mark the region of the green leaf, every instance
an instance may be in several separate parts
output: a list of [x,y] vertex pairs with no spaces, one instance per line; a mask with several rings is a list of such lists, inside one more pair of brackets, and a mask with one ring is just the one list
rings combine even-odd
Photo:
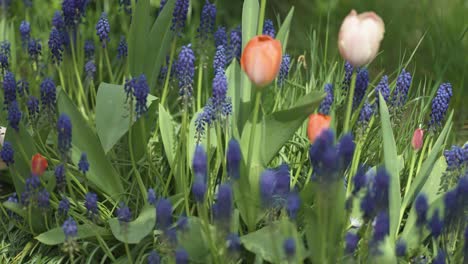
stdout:
[[27,217],[27,211],[18,203],[6,201],[3,204],[5,207],[6,208],[17,214],[22,217],[25,218]]
[[[63,231],[61,227],[56,228],[52,229],[41,234],[34,238],[44,244],[49,245],[57,245],[65,243],[65,236]],[[98,236],[109,236],[110,234],[108,230],[102,227],[92,224],[85,224],[81,225],[78,225],[78,232],[77,239],[84,239],[93,237]]]
[[241,241],[245,248],[249,251],[260,257],[264,260],[273,263],[279,263],[286,258],[284,251],[283,244],[286,239],[291,238],[295,239],[296,245],[296,256],[300,259],[297,259],[297,263],[302,263],[302,262],[306,256],[304,246],[300,237],[297,233],[295,225],[288,221],[283,221],[279,222],[275,222],[259,230],[241,237]]
[[284,145],[294,134],[304,121],[315,109],[320,103],[324,96],[323,92],[312,92],[300,98],[294,106],[287,110],[276,112],[266,117],[264,123],[263,133],[261,138],[262,142],[261,148],[262,150],[262,164],[267,165],[274,157]]
[[290,25],[293,17],[294,11],[294,7],[291,7],[291,8],[287,16],[281,26],[276,36],[276,39],[280,41],[282,44],[283,52],[285,52],[287,46],[290,29]]
[[173,122],[172,117],[169,112],[167,112],[163,105],[159,103],[159,121],[162,139],[166,156],[172,169],[174,169],[174,161],[175,155],[174,151],[175,145],[174,141],[175,137],[175,130]]
[[73,148],[72,159],[77,165],[81,153],[83,152],[87,153],[90,166],[90,170],[86,175],[87,179],[102,191],[115,199],[124,192],[120,176],[107,158],[98,137],[95,133],[89,126],[81,114],[77,109],[66,93],[62,89],[59,93],[57,103],[60,114],[64,113],[68,115],[72,122],[72,144]]
[[[245,0],[243,5],[242,18],[242,47],[244,48],[248,42],[256,35],[258,20],[259,9],[259,5],[258,0]],[[238,127],[242,128],[244,124],[247,120],[250,112],[252,93],[252,86],[250,80],[246,74],[243,71],[241,74],[241,79],[240,94],[242,106],[239,113]]]
[[164,62],[167,55],[170,49],[171,41],[174,37],[173,31],[169,30],[172,23],[173,11],[175,3],[175,0],[168,0],[164,7],[157,17],[149,33],[147,42],[151,45],[146,51],[145,62],[146,68],[145,66],[144,72],[149,79],[148,79],[150,87],[154,87],[158,78],[161,66]]
[[7,130],[5,134],[5,142],[10,142],[14,150],[14,158],[15,162],[9,169],[11,177],[15,186],[15,189],[18,194],[24,190],[24,186],[26,178],[30,177],[31,171],[31,159],[37,152],[35,145],[34,140],[27,130],[24,126],[20,124],[18,132],[10,127]]
[[386,103],[382,95],[379,93],[379,98],[380,114],[382,126],[384,161],[385,167],[390,176],[389,197],[389,206],[390,228],[390,237],[392,241],[395,241],[395,235],[398,230],[399,218],[399,212],[401,203],[400,188],[400,180],[399,176],[400,172],[400,165],[397,161],[399,160],[395,141],[391,125],[390,117]]
[[150,14],[150,5],[149,0],[140,0],[142,1],[137,1],[136,5],[135,10],[132,17],[132,22],[130,26],[128,42],[128,59],[130,71],[133,76],[136,76],[144,72],[145,66],[144,62],[147,55],[149,43],[147,41],[151,17]]
[[[181,245],[187,252],[191,260],[197,263],[207,263],[207,257],[210,256],[210,251],[208,247],[208,244],[205,233],[201,231],[205,229],[202,222],[199,218],[193,217],[188,217],[188,230],[184,232],[180,232],[178,242],[179,240]],[[215,239],[215,234],[216,230],[213,226],[209,226],[210,234],[208,235],[213,235],[213,239]]]
[[149,235],[154,228],[156,219],[156,211],[154,206],[146,206],[135,220],[126,224],[121,224],[117,218],[112,218],[108,220],[112,233],[116,239],[122,242],[131,244],[135,244],[139,243],[142,239]]
[[[103,148],[106,153],[110,151],[117,142],[128,132],[130,124],[130,106],[127,100],[127,96],[122,85],[117,85],[105,83],[101,83],[99,87],[96,102],[96,129]],[[148,94],[147,103],[147,107],[151,107],[152,103],[158,98]],[[132,126],[135,122],[135,117],[132,123]]]
[[408,194],[404,197],[403,204],[405,207],[412,202],[415,197],[415,194],[419,193],[422,187],[427,181],[429,175],[432,170],[436,160],[439,156],[446,138],[447,137],[452,123],[453,110],[450,115],[447,119],[447,121],[445,125],[436,142],[432,147],[431,152],[423,163],[419,172],[414,179],[410,189],[409,188]]
[[226,71],[226,75],[228,82],[228,87],[227,94],[231,99],[232,104],[231,125],[231,131],[234,138],[240,138],[239,130],[237,126],[239,117],[241,104],[240,105],[241,100],[240,96],[241,90],[239,89],[241,80],[241,70],[237,61],[234,59]]

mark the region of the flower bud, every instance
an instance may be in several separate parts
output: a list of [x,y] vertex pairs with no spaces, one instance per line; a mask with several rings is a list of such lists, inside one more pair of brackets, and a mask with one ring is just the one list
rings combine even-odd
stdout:
[[331,117],[327,115],[319,114],[311,114],[309,117],[308,128],[307,133],[310,141],[312,144],[315,140],[322,132],[330,127]]
[[423,142],[424,130],[420,128],[419,128],[415,130],[413,135],[412,142],[411,141],[412,146],[415,151],[419,151],[422,147],[423,146]]
[[37,153],[32,157],[31,166],[31,170],[33,175],[38,176],[42,176],[47,168],[48,167],[48,163],[46,158],[44,158],[41,154]]
[[261,35],[253,38],[249,41],[243,51],[241,59],[241,66],[243,70],[254,84],[259,87],[264,87],[273,81],[276,77],[279,71],[282,59],[282,46],[280,42],[266,35]]
[[374,58],[378,52],[380,43],[383,38],[385,28],[383,20],[378,15],[373,12],[366,12],[359,14],[353,9],[348,16],[344,20],[341,26],[338,38],[339,38],[338,43],[340,53],[343,58],[354,66],[357,67],[370,63]]

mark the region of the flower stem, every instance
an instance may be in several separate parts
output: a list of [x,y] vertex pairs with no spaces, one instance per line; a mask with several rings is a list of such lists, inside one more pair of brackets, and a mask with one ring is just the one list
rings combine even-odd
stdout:
[[105,56],[108,72],[110,77],[111,83],[115,83],[113,82],[115,81],[112,69],[112,67],[109,57],[107,48],[103,48]]
[[132,166],[134,168],[137,182],[139,186],[141,192],[145,201],[147,200],[147,195],[146,188],[144,184],[138,169],[134,155],[132,139],[132,129],[133,111],[132,104],[131,102],[130,111],[130,122],[129,126],[128,143],[128,147],[129,149]]
[[132,258],[131,253],[129,248],[128,243],[124,243],[125,247],[125,250],[129,260],[129,263],[133,264],[134,263]]
[[254,110],[253,114],[252,127],[250,133],[249,147],[248,152],[248,160],[249,164],[248,168],[251,168],[252,162],[253,156],[252,158],[253,152],[253,147],[255,138],[257,122],[258,120],[258,115],[261,97],[261,90],[257,89]]
[[173,62],[175,54],[176,47],[177,41],[177,37],[174,37],[174,41],[173,39],[171,50],[169,63],[167,72],[164,85],[162,97],[161,102],[162,105],[164,106],[166,99],[168,91],[169,82],[171,74]]
[[266,4],[266,0],[261,0],[260,12],[259,16],[258,25],[258,29],[257,34],[260,35],[261,35],[263,31],[263,27],[265,14]]
[[202,87],[203,69],[203,59],[200,63],[198,71],[198,75],[197,92],[197,112],[200,108],[201,110],[201,97],[202,91],[201,93]]
[[352,110],[352,107],[354,94],[356,79],[356,72],[353,72],[352,76],[351,85],[348,96],[348,100],[345,118],[345,121],[343,129],[343,133],[345,133],[349,132],[350,128],[349,128]]

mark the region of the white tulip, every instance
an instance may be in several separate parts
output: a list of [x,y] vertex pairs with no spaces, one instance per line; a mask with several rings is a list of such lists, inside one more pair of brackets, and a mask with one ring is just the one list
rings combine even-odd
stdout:
[[342,57],[354,66],[357,67],[370,63],[374,59],[378,52],[381,40],[382,41],[385,30],[384,22],[378,15],[373,12],[366,12],[359,14],[353,9],[348,16],[344,20],[340,28],[338,44],[340,53]]

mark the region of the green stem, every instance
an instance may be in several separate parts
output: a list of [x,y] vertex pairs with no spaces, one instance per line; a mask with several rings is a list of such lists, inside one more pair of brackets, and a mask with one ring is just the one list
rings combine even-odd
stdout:
[[30,203],[28,206],[28,221],[31,233],[31,234],[35,234],[34,230],[33,229],[31,215],[32,217],[32,211],[31,213],[32,209],[31,209],[32,207]]
[[115,83],[113,82],[115,81],[112,69],[112,67],[109,57],[107,48],[103,48],[105,56],[108,72],[109,76],[111,80],[111,83]]
[[181,152],[180,158],[181,164],[180,168],[182,172],[183,182],[185,185],[184,192],[186,212],[187,215],[190,215],[189,198],[189,187],[190,185],[188,177],[188,171],[185,171],[185,166],[187,163],[185,159],[183,157],[184,149],[186,149],[186,142],[187,120],[187,114],[188,110],[186,104],[184,104],[184,111],[183,115],[181,137],[182,137]]
[[266,0],[261,0],[260,10],[258,24],[258,29],[257,34],[260,35],[263,33],[263,27],[265,14],[266,4]]
[[[410,165],[410,169],[405,190],[404,198],[406,201],[408,195],[411,184],[413,178],[414,166],[416,162],[417,152],[415,152],[413,151]],[[406,203],[405,203],[401,206],[399,220],[399,225],[397,226],[400,226],[404,213],[406,209]]]
[[134,263],[132,258],[131,253],[129,248],[128,243],[124,243],[127,256],[128,256],[129,263],[133,264]]
[[[430,144],[431,145],[432,145],[433,139],[432,137],[429,141],[427,139],[425,142],[423,146],[423,147],[419,160],[416,172],[416,176],[418,174],[422,165],[422,162],[424,158],[426,150]],[[428,142],[428,144],[425,143]]]
[[255,107],[254,105],[253,119],[249,143],[248,156],[248,160],[249,164],[248,168],[251,168],[253,156],[253,148],[255,137],[256,129],[258,118],[258,114],[260,105],[261,95],[261,90],[257,89],[256,92]]
[[203,59],[200,63],[198,71],[198,75],[197,92],[197,112],[200,108],[201,110],[201,97],[202,91],[201,93],[202,87],[203,69]]
[[176,47],[177,41],[177,37],[174,37],[174,39],[172,43],[171,51],[170,55],[170,59],[166,76],[162,95],[161,104],[164,106],[166,99],[168,91],[169,82],[171,74],[172,67],[175,54]]
[[[133,110],[130,110],[130,122],[129,127],[128,144],[130,155],[132,165],[135,170],[136,179],[139,186],[141,192],[145,201],[147,200],[147,195],[146,188],[144,184],[138,169],[134,155],[132,140],[132,126],[133,114]],[[132,107],[132,102],[130,105],[130,109],[134,109]]]
[[348,96],[348,100],[345,118],[345,121],[343,129],[343,133],[345,133],[349,132],[350,128],[349,127],[351,117],[353,100],[355,87],[356,79],[356,72],[353,72],[352,76],[351,85]]

